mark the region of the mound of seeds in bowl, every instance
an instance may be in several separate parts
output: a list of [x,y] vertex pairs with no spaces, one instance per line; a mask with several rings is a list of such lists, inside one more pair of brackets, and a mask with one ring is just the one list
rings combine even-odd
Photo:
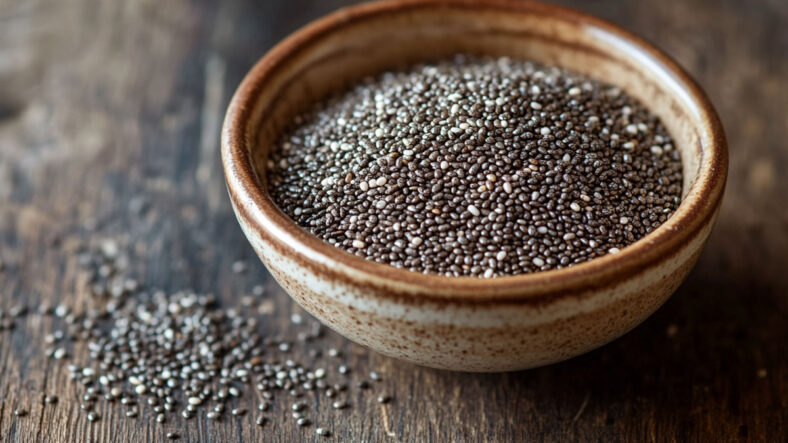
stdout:
[[278,206],[298,224],[330,244],[367,259],[418,272],[455,276],[493,277],[562,268],[618,251],[652,231],[669,218],[680,204],[682,177],[680,157],[660,119],[620,89],[563,69],[506,58],[487,58],[459,55],[452,59],[369,78],[347,91],[330,97],[297,117],[272,150],[267,166],[268,188]]

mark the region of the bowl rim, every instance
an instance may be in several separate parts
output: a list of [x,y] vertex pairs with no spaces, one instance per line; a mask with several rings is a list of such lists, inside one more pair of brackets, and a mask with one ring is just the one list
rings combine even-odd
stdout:
[[[655,46],[644,39],[610,22],[573,9],[534,1],[484,0],[383,0],[343,8],[310,23],[281,41],[260,59],[247,74],[233,96],[226,114],[221,136],[221,155],[228,191],[238,216],[246,218],[256,234],[275,245],[283,254],[301,256],[299,263],[336,281],[350,281],[359,286],[375,289],[377,294],[408,298],[415,301],[424,300],[472,303],[546,303],[558,298],[590,292],[648,268],[678,250],[704,228],[719,208],[724,191],[728,165],[727,145],[721,122],[707,96],[685,70]],[[262,186],[254,170],[247,146],[246,130],[258,97],[268,77],[303,47],[349,24],[390,13],[432,7],[483,8],[544,15],[596,28],[614,36],[659,64],[657,68],[670,75],[698,112],[699,131],[709,143],[703,145],[698,175],[674,214],[655,230],[615,254],[608,254],[567,268],[491,278],[455,277],[419,273],[367,260],[328,244],[297,225],[278,208]]]

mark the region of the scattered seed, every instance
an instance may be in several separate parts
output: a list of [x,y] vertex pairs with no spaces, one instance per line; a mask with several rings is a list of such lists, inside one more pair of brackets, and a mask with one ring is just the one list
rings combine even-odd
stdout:
[[343,409],[347,407],[349,405],[344,401],[336,401],[332,403],[332,408],[335,409]]
[[248,266],[246,262],[242,260],[237,260],[239,261],[235,261],[232,265],[232,272],[238,274],[246,272]]
[[[262,399],[257,408],[262,412],[270,409],[275,393],[283,391],[297,398],[311,391],[337,392],[347,390],[348,382],[327,384],[325,366],[311,367],[291,357],[283,361],[277,357],[266,358],[266,346],[288,350],[291,342],[282,337],[263,337],[256,332],[257,318],[246,314],[244,309],[221,309],[213,296],[195,294],[188,291],[169,294],[159,291],[141,291],[139,283],[127,284],[131,279],[122,273],[124,268],[103,255],[89,259],[87,266],[95,267],[98,285],[110,285],[116,280],[123,282],[123,290],[112,296],[112,291],[98,288],[92,292],[95,297],[110,298],[105,311],[89,308],[83,313],[75,313],[63,304],[54,310],[70,326],[49,335],[48,342],[85,340],[91,364],[83,366],[67,365],[68,372],[82,387],[80,408],[86,412],[89,422],[99,421],[101,417],[94,409],[101,398],[130,406],[123,414],[128,418],[138,417],[137,402],[147,403],[155,414],[155,422],[162,424],[167,421],[166,413],[178,411],[184,420],[192,420],[199,408],[214,403],[205,416],[212,421],[221,420],[227,399],[244,397],[247,384],[256,387]],[[322,336],[322,327],[298,314],[292,314],[291,323],[297,326],[306,323],[305,346]],[[299,426],[308,426],[312,422],[303,415],[307,402],[298,401],[292,406],[294,418]],[[342,364],[337,367],[346,382],[352,381],[352,371],[348,365]],[[65,346],[47,351],[56,359],[65,358]],[[321,349],[312,347],[310,357],[318,359],[323,355]],[[245,416],[246,409],[238,407],[231,411],[233,416]],[[57,396],[44,396],[44,404],[57,403]],[[334,347],[327,351],[328,356],[340,357],[341,353]],[[375,179],[376,189],[390,184],[385,180]],[[262,426],[268,420],[260,415],[255,421]],[[98,267],[105,267],[105,277],[99,277]],[[111,256],[121,257],[121,251],[111,251]]]

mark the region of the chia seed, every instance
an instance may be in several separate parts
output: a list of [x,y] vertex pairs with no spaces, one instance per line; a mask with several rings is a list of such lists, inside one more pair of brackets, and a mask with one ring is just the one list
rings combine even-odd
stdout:
[[367,259],[416,272],[487,278],[563,268],[616,252],[648,234],[668,219],[680,204],[682,173],[679,153],[659,118],[618,88],[560,68],[504,58],[493,59],[458,55],[453,59],[383,74],[323,101],[297,117],[276,144],[266,166],[270,193],[279,207],[299,225],[330,244]]
[[[102,400],[127,406],[121,414],[129,419],[139,417],[142,407],[151,408],[156,422],[162,424],[172,419],[189,420],[204,412],[209,422],[221,421],[225,408],[237,403],[231,414],[237,417],[244,416],[248,410],[240,406],[251,393],[260,395],[259,411],[273,410],[276,395],[297,397],[291,408],[295,425],[306,426],[312,424],[303,412],[320,404],[301,399],[315,397],[303,395],[312,391],[336,392],[346,390],[354,373],[344,360],[337,363],[343,382],[337,383],[326,370],[327,363],[314,340],[323,335],[319,324],[300,314],[293,314],[290,325],[311,338],[303,345],[309,353],[308,364],[293,354],[282,362],[281,355],[266,357],[270,346],[289,352],[292,341],[288,337],[276,335],[265,337],[258,332],[258,318],[242,309],[222,309],[213,296],[184,291],[168,294],[162,291],[147,290],[123,273],[124,267],[114,262],[122,254],[117,243],[104,243],[106,251],[95,254],[85,253],[84,265],[95,278],[91,283],[95,288],[93,295],[103,308],[88,306],[83,310],[61,305],[54,309],[54,314],[69,326],[48,335],[45,341],[62,347],[47,349],[47,354],[59,361],[73,358],[72,342],[83,341],[87,346],[89,362],[81,365],[71,363],[66,366],[70,376],[83,387],[76,398],[90,423],[100,420],[99,410]],[[124,290],[114,297],[105,287],[124,281]],[[56,395],[43,396],[45,405],[58,402]],[[259,415],[254,421],[262,427],[269,419]],[[334,349],[327,354],[340,359],[342,355]],[[19,316],[27,315],[27,309],[15,308]],[[15,412],[20,417],[28,413],[21,408]],[[99,267],[112,270],[100,276]]]
[[332,408],[335,409],[344,409],[348,407],[348,404],[344,401],[336,401],[332,403]]

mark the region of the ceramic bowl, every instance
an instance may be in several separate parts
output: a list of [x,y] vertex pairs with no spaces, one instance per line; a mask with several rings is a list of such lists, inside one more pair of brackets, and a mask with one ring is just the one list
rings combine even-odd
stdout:
[[[425,366],[464,371],[509,371],[549,364],[592,350],[626,333],[649,316],[676,290],[694,265],[711,230],[722,199],[727,171],[727,148],[720,122],[704,93],[675,62],[644,40],[608,22],[565,8],[535,2],[416,0],[369,3],[343,9],[304,27],[273,48],[250,71],[238,89],[228,109],[222,135],[222,158],[231,202],[244,233],[274,278],[304,309],[347,338],[383,354]],[[565,269],[489,279],[424,275],[368,261],[333,247],[303,230],[277,208],[266,189],[265,166],[268,152],[279,133],[295,114],[328,93],[347,86],[365,76],[411,63],[445,57],[460,52],[517,57],[562,66],[620,87],[644,103],[663,120],[683,158],[683,203],[669,220],[647,236],[618,252]]]

